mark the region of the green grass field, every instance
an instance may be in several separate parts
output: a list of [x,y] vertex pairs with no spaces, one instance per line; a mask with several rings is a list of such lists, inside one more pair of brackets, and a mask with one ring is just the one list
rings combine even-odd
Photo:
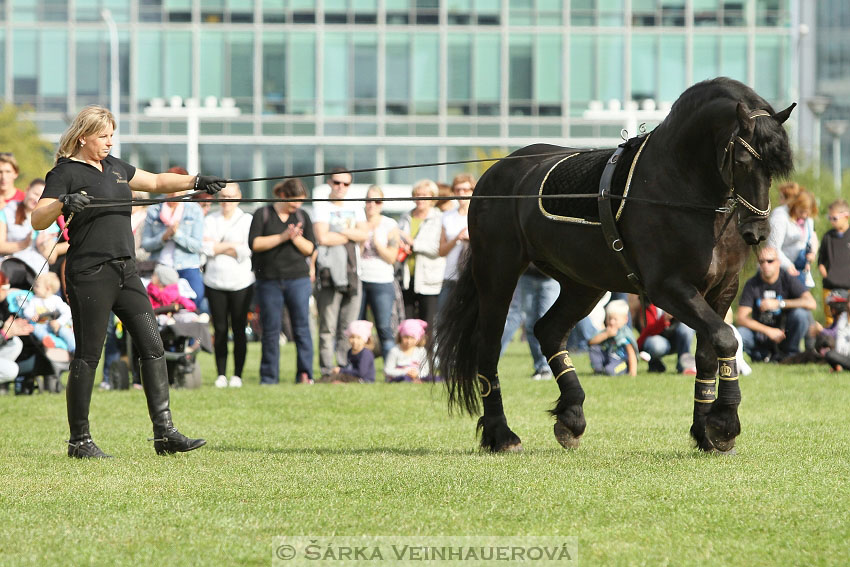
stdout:
[[[508,421],[525,445],[523,454],[493,455],[478,452],[473,418],[448,416],[442,386],[399,384],[258,387],[256,374],[258,345],[253,343],[243,389],[216,390],[211,355],[201,355],[205,387],[171,394],[176,425],[189,435],[206,437],[209,445],[193,453],[159,458],[148,441],[150,425],[141,391],[94,392],[91,427],[97,443],[115,459],[84,463],[65,457],[67,432],[64,395],[0,396],[0,565],[271,565],[273,537],[289,535],[446,535],[577,536],[580,565],[843,565],[850,561],[850,491],[850,431],[847,426],[848,375],[832,373],[824,366],[756,366],[754,375],[742,379],[741,427],[737,457],[703,455],[692,449],[687,433],[692,410],[693,379],[677,375],[639,375],[636,379],[592,377],[586,355],[574,356],[587,393],[588,428],[579,450],[567,453],[555,442],[548,413],[558,393],[553,382],[532,382],[526,345],[514,342],[500,367]],[[289,344],[283,350],[285,375],[291,375],[295,349]]]

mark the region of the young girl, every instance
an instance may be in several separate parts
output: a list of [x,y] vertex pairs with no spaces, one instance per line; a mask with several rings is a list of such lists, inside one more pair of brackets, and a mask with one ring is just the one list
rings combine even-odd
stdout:
[[385,359],[384,366],[385,378],[387,382],[411,382],[434,381],[429,372],[425,348],[421,344],[423,340],[427,326],[425,321],[418,319],[406,319],[398,326],[398,344],[390,350]]
[[73,330],[71,322],[71,309],[57,294],[60,288],[59,278],[55,273],[46,272],[36,278],[33,288],[34,297],[30,297],[24,307],[24,315],[33,325],[33,335],[47,347],[52,348],[57,346],[53,339],[54,335],[66,343],[68,352],[74,353],[75,349],[75,343]]
[[332,383],[347,383],[352,382],[367,383],[374,383],[375,377],[374,355],[372,350],[366,346],[371,342],[373,323],[363,320],[356,320],[351,322],[345,332],[349,341],[350,349],[347,354],[348,362],[343,368],[335,367],[327,377],[323,377],[319,382]]
[[190,299],[180,295],[178,283],[179,279],[178,272],[171,267],[159,264],[156,268],[146,289],[155,313],[162,315],[160,323],[166,323],[169,314],[180,310],[195,311],[197,305]]

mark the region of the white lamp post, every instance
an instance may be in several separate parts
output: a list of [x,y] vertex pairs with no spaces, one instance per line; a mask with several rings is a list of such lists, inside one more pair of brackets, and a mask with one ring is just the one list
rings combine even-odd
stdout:
[[172,96],[169,101],[169,105],[165,106],[165,101],[160,98],[151,99],[150,104],[144,109],[145,115],[156,118],[178,118],[186,120],[187,128],[187,149],[186,168],[190,174],[199,174],[199,125],[200,119],[212,119],[233,118],[239,116],[241,112],[232,98],[223,98],[219,106],[218,99],[213,96],[205,97],[203,106],[199,105],[197,99],[190,98],[185,100],[178,96]]
[[815,96],[807,99],[807,105],[814,116],[814,123],[812,157],[815,169],[815,179],[819,178],[821,163],[821,117],[829,105],[830,101],[829,97],[819,96]]
[[827,120],[824,125],[833,137],[832,145],[833,155],[833,174],[836,194],[839,198],[841,195],[842,176],[841,159],[841,138],[850,125],[850,121],[846,120]]
[[606,109],[601,101],[591,101],[587,110],[582,114],[585,119],[614,124],[622,124],[628,136],[634,136],[638,134],[638,125],[645,121],[662,122],[669,112],[672,103],[662,102],[659,107],[654,99],[645,99],[640,105],[635,101],[627,101],[624,108],[619,100],[610,100]]
[[[110,40],[110,101],[111,111],[115,119],[116,123],[120,125],[120,82],[118,30],[110,10],[105,9],[100,13],[108,28]],[[113,142],[111,154],[120,158],[121,154],[120,149],[120,137],[115,136]]]

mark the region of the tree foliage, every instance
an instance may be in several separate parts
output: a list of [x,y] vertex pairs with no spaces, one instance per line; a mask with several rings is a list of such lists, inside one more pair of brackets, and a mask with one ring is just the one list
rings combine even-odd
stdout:
[[28,110],[24,107],[20,108],[10,104],[4,104],[0,109],[0,152],[10,152],[14,154],[20,170],[16,184],[18,188],[25,189],[28,183],[35,178],[43,178],[52,166],[54,149],[53,145],[42,138],[35,123],[25,116]]

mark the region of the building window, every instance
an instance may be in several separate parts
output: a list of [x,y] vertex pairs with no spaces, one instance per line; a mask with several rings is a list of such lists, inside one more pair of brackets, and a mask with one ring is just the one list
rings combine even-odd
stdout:
[[410,59],[410,38],[409,34],[388,33],[386,37],[385,70],[385,95],[386,105],[385,112],[389,115],[405,115],[409,113],[410,90],[410,70],[411,66]]
[[201,34],[200,65],[200,98],[214,96],[218,98],[229,97],[234,98],[237,106],[244,112],[253,112],[253,35],[246,32],[235,32],[231,33],[203,30]]
[[13,95],[16,103],[32,104],[37,110],[60,112],[67,110],[67,100],[68,68],[67,55],[61,60],[61,54],[67,54],[67,33],[63,30],[16,30],[13,37]]

